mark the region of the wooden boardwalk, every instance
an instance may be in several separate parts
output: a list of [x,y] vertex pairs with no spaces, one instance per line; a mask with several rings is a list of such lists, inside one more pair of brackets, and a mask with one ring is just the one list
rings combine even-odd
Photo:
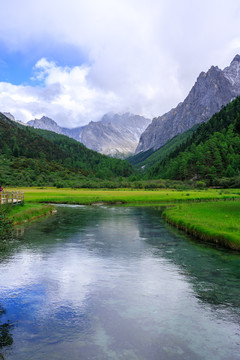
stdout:
[[21,204],[24,200],[24,192],[22,191],[4,191],[0,192],[0,205],[3,204],[15,204],[13,205]]

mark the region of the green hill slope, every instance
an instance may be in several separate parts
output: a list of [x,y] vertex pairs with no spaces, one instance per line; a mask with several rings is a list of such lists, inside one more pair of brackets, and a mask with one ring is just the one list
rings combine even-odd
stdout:
[[186,142],[189,137],[191,137],[194,132],[199,127],[199,123],[195,125],[190,129],[183,133],[176,136],[172,139],[168,141],[165,145],[158,149],[159,150],[154,151],[151,149],[145,152],[141,152],[133,156],[128,158],[127,161],[131,164],[137,169],[144,167],[145,171],[146,170],[158,162],[162,160],[169,154],[173,151],[183,143]]
[[131,175],[133,172],[131,165],[125,161],[108,157],[88,149],[82,144],[65,136],[44,130],[40,130],[20,125],[10,120],[0,113],[0,180],[2,184],[13,185],[35,185],[44,184],[51,185],[59,181],[66,183],[78,181],[87,177],[94,177],[104,179],[110,179],[118,177],[125,177]]
[[149,178],[163,178],[183,180],[190,179],[206,179],[210,184],[216,182],[217,179],[224,177],[232,177],[240,175],[240,97],[238,97],[216,114],[206,123],[201,124],[199,127],[185,143],[183,143],[161,161],[150,168],[148,174]]

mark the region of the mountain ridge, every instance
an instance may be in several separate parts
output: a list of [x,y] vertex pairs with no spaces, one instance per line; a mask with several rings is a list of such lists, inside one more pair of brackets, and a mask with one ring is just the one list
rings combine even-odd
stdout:
[[202,180],[206,181],[208,185],[219,184],[223,185],[229,183],[225,178],[232,178],[236,177],[236,180],[232,179],[233,183],[239,179],[240,159],[240,95],[231,102],[222,108],[219,112],[214,114],[207,122],[200,124],[196,130],[181,144],[171,152],[157,162],[149,170],[147,175],[151,178],[163,178],[179,180]]
[[189,129],[196,124],[204,122],[210,119],[212,115],[220,110],[222,106],[224,106],[240,94],[240,56],[236,55],[229,66],[221,70],[217,66],[213,66],[206,72],[201,72],[192,88],[184,101],[179,103],[176,107],[163,115],[153,119],[152,123],[148,126],[141,136],[135,154],[137,154],[142,151],[146,151],[150,149],[156,150],[165,144],[169,140],[175,136]]
[[73,128],[60,127],[55,121],[45,116],[40,119],[31,120],[27,124],[35,128],[53,131],[59,134],[68,136],[84,144],[85,146],[102,154],[123,158],[128,156],[134,153],[139,140],[140,136],[150,122],[151,120],[139,115],[135,115],[130,113],[116,114],[109,113],[104,115],[100,121],[96,122],[91,121],[90,123],[84,126]]

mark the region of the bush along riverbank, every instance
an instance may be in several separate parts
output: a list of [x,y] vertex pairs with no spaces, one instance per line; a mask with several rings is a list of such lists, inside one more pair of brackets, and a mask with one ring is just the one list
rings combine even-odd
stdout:
[[0,206],[0,246],[1,249],[1,243],[2,243],[12,238],[13,230],[13,220],[8,218],[8,209],[2,206]]
[[240,224],[239,220],[240,208],[240,203],[239,199],[234,201],[222,202],[192,203],[182,204],[166,208],[163,213],[163,217],[166,221],[180,229],[181,229],[190,234],[205,242],[215,243],[227,248],[240,251]]

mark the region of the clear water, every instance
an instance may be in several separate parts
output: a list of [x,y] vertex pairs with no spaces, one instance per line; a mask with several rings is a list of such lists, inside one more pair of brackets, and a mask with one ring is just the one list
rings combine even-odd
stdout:
[[127,360],[197,360],[201,359],[214,360],[233,360],[240,359],[240,255],[196,243],[164,223],[158,210],[149,208],[95,207],[58,207],[58,214],[25,228],[7,250],[0,255],[0,305],[6,312],[0,316],[0,324],[10,323],[9,333],[13,341],[12,346],[4,346],[0,351],[6,360],[56,360],[66,359]]

